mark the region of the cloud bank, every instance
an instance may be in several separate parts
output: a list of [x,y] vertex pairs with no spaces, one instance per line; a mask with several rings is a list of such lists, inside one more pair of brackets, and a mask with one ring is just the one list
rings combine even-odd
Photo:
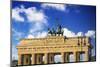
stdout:
[[41,5],[41,7],[46,9],[51,8],[61,11],[65,11],[66,9],[66,5],[62,4],[47,4],[45,3]]
[[76,33],[72,31],[67,28],[63,28],[64,32],[64,36],[69,37],[73,37],[84,36],[91,37],[95,38],[95,31],[93,30],[89,30],[85,33],[81,32],[78,32]]

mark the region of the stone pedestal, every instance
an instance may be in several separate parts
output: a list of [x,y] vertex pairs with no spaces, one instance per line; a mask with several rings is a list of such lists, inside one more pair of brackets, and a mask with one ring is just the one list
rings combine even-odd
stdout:
[[45,57],[44,64],[48,64],[48,54],[46,53],[45,52],[44,57]]

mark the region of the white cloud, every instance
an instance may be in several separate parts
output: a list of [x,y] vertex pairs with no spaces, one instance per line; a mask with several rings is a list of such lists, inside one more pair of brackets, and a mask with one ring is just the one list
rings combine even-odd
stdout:
[[24,18],[21,16],[20,15],[21,11],[20,8],[15,8],[13,9],[12,10],[12,19],[15,19],[13,20],[24,22]]
[[[44,32],[45,27],[45,26],[49,25],[47,23],[47,18],[48,18],[44,13],[42,10],[38,10],[34,7],[31,7],[27,9],[26,8],[25,12],[27,16],[28,21],[33,23],[29,31],[29,33],[28,38],[32,37],[33,38],[38,38],[45,37],[47,34],[47,32]],[[41,32],[42,30],[43,32]]]
[[42,31],[44,29],[45,29],[46,24],[42,23],[34,23],[34,25],[33,23],[29,32],[32,33]]
[[76,36],[83,36],[84,35],[83,32],[78,32]]
[[[19,7],[15,7],[17,8],[12,9],[12,19],[16,19],[15,20],[24,22],[26,20],[25,17],[26,16],[28,22],[37,23],[45,23],[46,25],[47,21],[47,17],[48,18],[43,11],[44,10],[37,10],[37,8],[36,7],[32,7],[26,8],[22,5]],[[24,16],[19,15],[22,13],[24,13]]]
[[[17,7],[13,9],[13,11],[12,14],[14,15],[12,17],[13,19],[16,19],[17,21],[23,21],[24,22],[24,21],[27,21],[32,24],[31,25],[30,24],[29,35],[27,36],[27,38],[34,38],[34,37],[44,37],[45,36],[48,34],[46,32],[44,32],[45,27],[49,24],[47,22],[49,22],[47,21],[48,17],[45,15],[45,13],[43,12],[43,10],[40,9],[39,11],[36,7],[29,7],[29,8],[25,8],[22,4],[20,7]],[[15,32],[14,35],[18,36],[17,38],[20,37],[22,35],[22,33],[16,31],[14,31]],[[24,16],[23,17],[22,16],[20,16],[20,13],[24,13]],[[25,16],[27,19],[25,19]],[[43,32],[41,32],[42,30]],[[15,15],[17,15],[15,16]],[[16,16],[18,16],[16,17]]]
[[30,34],[25,38],[33,38],[35,37],[31,34]]
[[57,10],[64,11],[66,10],[66,5],[62,4],[44,4],[46,3],[42,4],[41,7],[48,9],[46,8],[53,8]]
[[42,38],[47,36],[47,32],[45,31],[38,33],[37,36],[38,38]]
[[64,32],[64,36],[70,37],[74,37],[83,36],[91,37],[95,38],[95,31],[93,30],[89,30],[85,33],[81,32],[77,32],[77,34],[74,34],[76,33],[66,28],[63,28]]
[[85,32],[85,36],[91,37],[95,38],[95,31],[93,30],[89,30],[86,34]]
[[39,23],[43,22],[41,23],[47,23],[47,17],[42,10],[38,10],[34,7],[31,7],[24,10],[24,11],[26,15],[29,22],[41,22]]
[[64,32],[64,36],[71,37],[75,37],[76,36],[75,33],[70,30],[66,28],[63,28]]
[[29,35],[25,38],[43,38],[47,36],[47,32],[45,31],[41,32],[34,32],[37,34],[32,33],[34,34],[27,34]]

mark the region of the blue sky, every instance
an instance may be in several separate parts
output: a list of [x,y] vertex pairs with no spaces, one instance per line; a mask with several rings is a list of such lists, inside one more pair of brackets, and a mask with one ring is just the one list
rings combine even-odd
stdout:
[[[92,46],[95,46],[95,38],[96,22],[96,7],[94,6],[79,5],[67,4],[61,4],[45,3],[33,2],[13,1],[12,4],[12,56],[16,58],[17,58],[17,53],[16,44],[17,46],[20,42],[20,39],[23,38],[38,38],[47,36],[47,30],[48,26],[50,28],[56,28],[56,23],[61,24],[64,30],[64,36],[70,37],[83,36],[88,36],[92,38],[92,42],[90,42],[94,45]],[[95,55],[95,48],[93,51],[93,55]]]

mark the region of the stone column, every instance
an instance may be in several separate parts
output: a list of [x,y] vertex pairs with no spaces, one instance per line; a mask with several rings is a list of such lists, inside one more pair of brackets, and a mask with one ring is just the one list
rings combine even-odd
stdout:
[[24,55],[24,59],[23,64],[26,65],[26,55]]
[[89,61],[89,55],[88,51],[85,51],[85,61]]
[[65,63],[68,62],[69,62],[69,53],[65,53]]
[[80,60],[80,54],[81,53],[77,52],[76,57],[76,61],[79,62]]
[[62,63],[66,62],[65,61],[65,57],[64,52],[61,53],[62,59]]
[[21,54],[18,54],[18,65],[21,65]]
[[45,52],[44,57],[45,57],[44,64],[48,64],[48,54],[46,53]]
[[35,54],[32,54],[32,59],[31,60],[32,62],[31,63],[32,65],[35,64]]
[[77,56],[76,52],[73,52],[74,57],[74,61],[77,62]]

